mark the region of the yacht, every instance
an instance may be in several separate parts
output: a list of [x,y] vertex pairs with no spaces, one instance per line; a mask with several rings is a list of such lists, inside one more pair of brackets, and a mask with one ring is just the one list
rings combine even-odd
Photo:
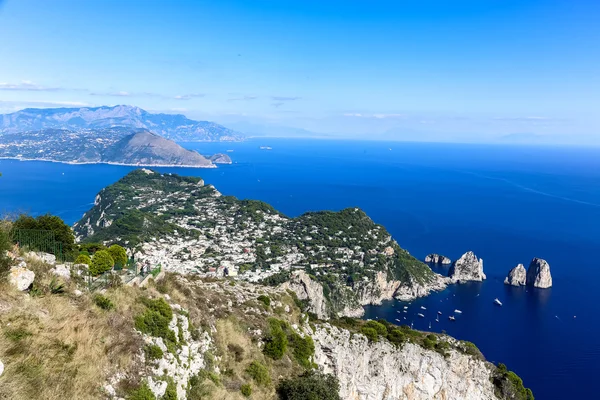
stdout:
[[426,310],[426,307],[423,306],[419,307],[423,310]]
[[440,315],[442,315],[442,312],[440,311],[436,312]]
[[417,314],[417,315],[422,318],[424,318],[424,314],[420,313]]
[[494,301],[495,304],[501,306],[502,306],[502,302],[497,298],[495,298]]
[[454,313],[462,314],[462,311],[457,309],[456,310],[455,308]]
[[455,317],[451,315],[450,317],[449,315],[449,320],[454,321],[455,321]]

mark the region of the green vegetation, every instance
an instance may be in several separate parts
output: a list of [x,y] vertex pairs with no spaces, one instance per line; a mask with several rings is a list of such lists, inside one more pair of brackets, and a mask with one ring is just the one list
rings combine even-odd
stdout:
[[105,296],[100,294],[96,294],[93,299],[94,303],[100,308],[104,310],[110,310],[114,308],[114,304],[110,299]]
[[508,370],[504,364],[500,363],[497,368],[492,380],[496,388],[496,395],[500,398],[519,400],[535,400],[532,392],[529,388],[525,388],[522,380],[518,375],[513,372]]
[[88,254],[80,253],[75,260],[75,264],[84,264],[90,266],[92,261],[90,256]]
[[293,331],[290,336],[290,345],[293,350],[293,355],[297,362],[302,366],[307,369],[311,368],[312,366],[310,359],[314,354],[315,350],[314,342],[311,336],[307,336],[303,337]]
[[177,343],[175,332],[168,328],[173,316],[172,308],[162,298],[155,300],[143,298],[142,303],[146,306],[146,310],[141,314],[137,315],[134,320],[136,329],[143,333],[145,333],[155,337],[159,337],[164,339],[167,345],[167,347],[172,346],[174,347]]
[[9,226],[6,222],[0,221],[0,281],[5,278],[10,266],[10,259],[6,253],[11,249],[12,245],[8,232]]
[[161,400],[178,400],[177,392],[177,388],[175,383],[172,378],[168,377],[167,380],[167,387],[165,391],[165,392],[161,398]]
[[267,296],[265,295],[261,295],[256,299],[263,303],[266,307],[269,307],[271,303],[271,299]]
[[158,346],[153,344],[151,345],[146,345],[144,349],[145,356],[147,360],[151,361],[161,359],[163,358],[163,352],[161,348]]
[[376,329],[370,327],[364,326],[360,329],[361,333],[366,336],[368,340],[374,342],[378,341],[378,334],[376,330]]
[[117,264],[121,266],[125,266],[128,260],[126,250],[121,246],[116,244],[111,246],[107,250],[108,252],[112,258],[115,264]]
[[[62,249],[65,254],[71,254],[76,250],[75,239],[73,232],[70,226],[65,223],[60,217],[47,214],[35,217],[23,214],[18,217],[13,223],[12,228],[18,230],[28,230],[51,231],[53,232],[55,242],[59,243]],[[47,249],[46,250],[51,251],[51,249]]]
[[271,379],[269,371],[267,367],[262,363],[258,361],[254,361],[247,367],[246,372],[255,382],[259,386],[267,386],[271,384]]
[[281,381],[277,389],[280,400],[340,400],[339,391],[339,383],[336,378],[331,375],[327,375],[313,371],[309,371],[298,377]]
[[252,394],[252,386],[249,384],[245,384],[241,386],[240,390],[243,396],[244,395],[246,397],[250,397]]
[[96,252],[92,258],[90,266],[89,271],[92,276],[97,276],[103,273],[111,270],[114,265],[114,260],[106,250],[101,250]]
[[153,393],[148,386],[146,382],[144,382],[140,387],[130,392],[130,394],[125,398],[128,400],[156,400],[156,398]]
[[263,353],[274,360],[278,360],[282,358],[287,349],[288,341],[287,336],[284,330],[286,327],[285,322],[270,317],[269,322],[269,332],[265,339],[265,344],[263,349]]

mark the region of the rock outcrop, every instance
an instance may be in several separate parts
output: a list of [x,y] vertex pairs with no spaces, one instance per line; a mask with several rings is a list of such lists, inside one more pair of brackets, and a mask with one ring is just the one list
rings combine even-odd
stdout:
[[522,264],[518,264],[517,266],[510,270],[507,277],[505,278],[504,283],[508,285],[517,286],[522,286],[526,285],[527,274],[526,270]]
[[442,400],[487,400],[496,399],[493,385],[490,379],[493,367],[487,362],[451,349],[447,358],[434,351],[425,349],[415,344],[405,343],[400,349],[385,340],[370,342],[361,334],[351,334],[349,331],[325,324],[316,326],[315,330],[310,332],[315,344],[315,352],[314,361],[323,372],[335,375],[340,381],[340,398],[351,400],[394,400],[398,399],[425,400],[437,399]]
[[319,319],[328,319],[330,314],[330,309],[325,298],[323,291],[323,287],[320,283],[313,281],[307,273],[303,271],[295,271],[292,275],[289,281],[284,283],[282,286],[283,289],[288,289],[294,291],[300,300],[306,300],[309,302],[308,311],[316,314]]
[[478,258],[471,250],[463,255],[451,265],[448,276],[450,277],[453,282],[466,281],[482,281],[486,279],[486,276],[483,271],[483,260]]
[[548,262],[545,260],[537,258],[534,258],[531,262],[527,271],[526,284],[533,287],[540,288],[550,288],[552,285],[552,279]]
[[0,377],[1,377],[4,371],[4,363],[3,365],[2,361],[0,361]]
[[447,265],[451,264],[451,259],[445,256],[433,253],[428,255],[425,258],[425,262],[434,264]]
[[67,265],[63,264],[56,264],[55,267],[51,269],[51,273],[62,278],[66,280],[69,280],[71,276],[71,272],[69,267]]
[[9,282],[16,287],[19,291],[24,291],[30,288],[35,278],[35,273],[24,266],[20,265],[21,266],[15,266],[10,269],[9,276]]

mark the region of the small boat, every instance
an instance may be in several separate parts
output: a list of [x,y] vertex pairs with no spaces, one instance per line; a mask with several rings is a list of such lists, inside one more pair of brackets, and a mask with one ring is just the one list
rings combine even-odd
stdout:
[[494,301],[495,304],[501,306],[502,306],[502,302],[497,298],[495,298]]
[[436,317],[436,322],[439,322],[439,317]]
[[418,313],[417,315],[422,318],[424,318],[424,314]]
[[419,307],[423,310],[426,310],[426,307],[423,306]]
[[442,315],[442,312],[440,311],[436,312],[440,315]]
[[408,306],[407,306],[402,307],[406,310],[407,308],[408,310]]
[[399,311],[398,309],[397,313],[401,313],[400,309]]
[[454,313],[462,314],[462,311],[457,309],[456,310],[455,308]]
[[454,321],[455,321],[455,317],[451,315],[450,317],[449,315],[449,320]]
[[431,329],[431,322],[429,322],[429,329]]
[[407,313],[407,310],[402,311],[405,313]]
[[400,322],[400,319],[395,319],[395,321]]

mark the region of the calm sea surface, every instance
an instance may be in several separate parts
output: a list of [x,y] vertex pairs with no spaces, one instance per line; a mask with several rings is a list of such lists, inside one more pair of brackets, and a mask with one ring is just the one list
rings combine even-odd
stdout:
[[[423,330],[446,331],[457,338],[474,341],[490,361],[505,363],[519,374],[539,399],[597,398],[595,380],[600,374],[600,290],[600,149],[397,143],[311,140],[257,139],[241,143],[209,143],[185,145],[207,154],[230,149],[234,164],[212,169],[158,168],[162,171],[201,176],[227,195],[264,200],[291,217],[312,210],[361,207],[377,222],[383,224],[402,246],[422,260],[427,253],[438,252],[454,259],[470,249],[484,259],[485,282],[457,285],[410,304],[408,314],[398,313],[405,304],[393,301],[378,307],[368,307],[366,317],[397,320]],[[96,192],[120,178],[133,168],[107,165],[68,165],[55,163],[0,160],[0,213],[54,213],[73,224],[92,205]],[[528,264],[532,257],[542,257],[550,263],[555,286],[547,291],[506,287],[502,282],[508,270],[518,263]],[[455,308],[463,311],[452,323],[447,318]],[[420,306],[426,307],[425,318],[416,317]],[[501,308],[492,303],[496,296],[505,304]],[[438,310],[443,313],[439,323],[434,320]],[[259,150],[260,145],[272,146],[273,150]]]

